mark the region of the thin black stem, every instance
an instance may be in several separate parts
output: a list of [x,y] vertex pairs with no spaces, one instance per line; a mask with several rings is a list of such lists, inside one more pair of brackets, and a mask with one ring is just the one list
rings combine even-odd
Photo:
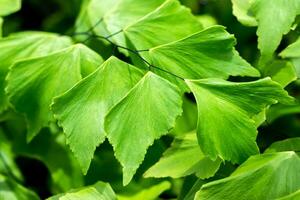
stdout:
[[89,39],[93,37],[95,38],[102,39],[108,42],[112,45],[114,46],[113,52],[112,52],[114,55],[115,48],[118,48],[126,50],[134,54],[145,63],[148,67],[148,68],[150,72],[152,67],[153,68],[168,74],[182,80],[186,80],[185,79],[173,73],[159,67],[153,65],[148,61],[140,55],[140,52],[144,52],[149,51],[149,49],[141,50],[137,50],[131,49],[121,45],[119,45],[110,40],[110,38],[124,31],[122,29],[112,34],[107,36],[97,35],[91,32],[95,27],[103,21],[103,19],[101,19],[92,27],[86,32],[82,32],[74,33],[74,35],[87,35],[88,37],[84,42],[84,43],[88,41]]

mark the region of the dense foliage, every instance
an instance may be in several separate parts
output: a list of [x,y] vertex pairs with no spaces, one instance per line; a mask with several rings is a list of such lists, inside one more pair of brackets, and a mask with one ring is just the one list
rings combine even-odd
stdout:
[[299,32],[300,0],[226,0],[222,1],[186,0],[51,0],[45,2],[34,0],[0,0],[0,93],[0,200],[30,200],[41,199],[58,200],[97,199],[106,200],[121,199],[150,200],[154,199],[211,200],[255,199],[260,200],[276,199],[285,200],[300,199],[300,131],[299,106],[300,46]]

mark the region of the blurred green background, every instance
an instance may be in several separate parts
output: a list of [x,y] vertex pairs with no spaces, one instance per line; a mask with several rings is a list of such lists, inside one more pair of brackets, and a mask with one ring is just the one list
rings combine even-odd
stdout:
[[[14,32],[29,30],[33,30],[53,32],[64,34],[70,34],[74,28],[76,18],[79,13],[81,4],[83,0],[23,0],[21,10],[4,18],[3,34],[6,36]],[[256,27],[246,27],[240,24],[232,14],[232,6],[230,0],[182,0],[182,4],[190,7],[193,13],[198,16],[203,23],[208,26],[216,23],[225,26],[230,33],[234,34],[237,39],[237,49],[240,53],[242,57],[255,66],[259,55],[257,44]],[[110,182],[116,191],[121,190],[120,182],[121,178],[121,172],[118,162],[114,159],[111,147],[107,142],[98,149],[94,160],[85,181],[86,185],[91,184],[98,180]],[[291,137],[300,137],[300,115],[295,112],[292,114],[288,114],[272,121],[267,121],[264,125],[259,128],[258,143],[262,151],[275,141]],[[25,179],[25,186],[34,189],[43,198],[47,197],[51,195],[51,190],[49,186],[50,173],[45,164],[37,159],[29,158],[25,156],[21,156],[17,158],[17,163],[21,169]],[[150,166],[157,161],[162,153],[170,143],[172,139],[168,137],[163,137],[161,141],[157,141],[147,154],[146,160],[138,171],[140,175]],[[299,29],[295,29],[284,37],[277,52],[281,51],[287,46],[296,40],[300,32]],[[300,84],[298,80],[286,87],[290,94],[298,98],[300,94]],[[173,191],[169,191],[163,194],[163,197],[175,197],[176,187],[176,181],[175,179]],[[188,188],[197,180],[193,177],[187,177],[185,183],[184,187]],[[42,141],[46,138],[51,137],[48,132],[35,141]],[[1,127],[9,127],[9,120],[1,123]],[[223,176],[231,172],[227,170]],[[189,99],[193,100],[192,96],[188,96]],[[135,188],[132,185],[128,187]],[[10,126],[17,126],[16,124]]]

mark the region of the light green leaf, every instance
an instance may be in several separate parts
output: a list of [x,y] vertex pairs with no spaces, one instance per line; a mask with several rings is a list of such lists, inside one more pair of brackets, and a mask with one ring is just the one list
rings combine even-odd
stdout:
[[272,78],[272,80],[276,81],[277,82],[284,87],[285,87],[290,83],[296,80],[297,79],[297,75],[293,64],[290,62],[282,60],[276,60],[274,61],[273,61],[264,67],[263,72],[264,76],[268,76]]
[[282,58],[290,58],[292,61],[294,65],[297,75],[298,79],[300,76],[300,38],[298,38],[298,40],[290,45],[284,50],[279,54]]
[[115,200],[117,199],[115,194],[111,187],[108,183],[101,182],[99,181],[93,185],[77,189],[72,190],[66,193],[57,195],[49,198],[47,200],[95,200]]
[[278,199],[275,200],[299,200],[300,198],[300,190],[297,191],[291,194]]
[[255,199],[262,200],[279,198],[294,192],[300,189],[300,158],[293,152],[282,152],[280,153],[266,154],[254,156],[249,159],[227,178],[222,179],[205,184],[196,195],[195,200],[226,200],[239,199],[244,200]]
[[298,38],[298,40],[290,45],[279,54],[281,57],[286,58],[299,58],[300,56],[300,38]]
[[285,140],[275,142],[269,147],[265,150],[265,153],[281,152],[286,151],[293,151],[300,155],[300,137],[296,137],[298,138],[289,138]]
[[264,59],[268,59],[272,57],[272,55],[279,45],[283,35],[289,32],[294,21],[297,15],[300,14],[300,0],[255,0],[252,4],[251,9],[250,9],[253,14],[257,20],[258,24],[257,34],[258,36],[258,46]]
[[[128,25],[132,23],[134,23],[141,18],[154,10],[164,2],[166,0],[149,0],[145,1],[135,0],[119,0],[115,5],[110,12],[107,13],[104,17],[104,22],[106,25],[109,33],[112,34],[117,32],[123,29]],[[121,45],[126,46],[126,40],[123,33],[114,36],[113,38],[117,43]]]
[[202,24],[203,28],[207,28],[218,24],[217,19],[212,16],[207,14],[203,14],[201,15],[197,15],[196,17],[198,21]]
[[0,0],[0,16],[5,16],[15,12],[21,9],[21,0]]
[[267,111],[267,120],[270,124],[271,123],[275,120],[283,116],[288,115],[300,113],[300,104],[298,103],[294,105],[289,105],[277,104],[270,107]]
[[158,199],[159,195],[163,192],[171,188],[171,184],[169,182],[165,181],[153,186],[146,188],[135,194],[130,196],[128,195],[118,195],[118,200],[154,200]]
[[51,191],[54,193],[58,193],[63,192],[75,187],[79,187],[83,185],[83,176],[77,162],[73,157],[70,151],[67,149],[64,135],[60,131],[56,134],[52,134],[47,129],[43,129],[42,132],[29,143],[30,144],[26,143],[26,138],[19,135],[17,135],[13,142],[14,150],[15,154],[24,156],[42,161],[49,170],[51,178]]
[[162,158],[144,174],[145,177],[154,177],[158,178],[163,177],[168,177],[177,178],[195,174],[199,177],[203,179],[208,178],[214,175],[218,169],[220,165],[221,161],[220,159],[213,161],[203,154],[198,144],[197,137],[195,132],[192,132],[177,138],[176,137],[170,148],[164,153]]
[[166,0],[162,5],[152,12],[146,15],[134,23],[129,25],[123,29],[124,33],[130,44],[134,45],[135,49],[141,50],[148,49],[153,47],[171,42],[185,37],[202,29],[202,26],[186,7],[182,6],[177,0]]
[[237,18],[239,22],[247,26],[257,26],[257,22],[255,18],[251,12],[249,11],[254,0],[231,0],[232,2],[233,13]]
[[287,92],[283,90],[280,85],[269,78],[265,78],[257,81],[241,83],[236,83],[218,79],[187,80],[186,81],[196,98],[198,109],[198,125],[197,130],[198,140],[201,148],[204,153],[214,160],[219,157],[223,160],[229,160],[235,163],[240,163],[244,161],[251,155],[259,153],[255,140],[257,131],[255,121],[251,118],[262,111],[269,105],[277,103],[279,101],[285,103],[293,102],[293,98],[288,96]]
[[3,200],[39,200],[40,198],[33,192],[24,187],[13,180],[0,174],[0,199]]
[[105,119],[105,129],[107,133],[107,136],[114,149],[116,158],[117,158],[123,167],[123,184],[126,185],[130,182],[137,169],[143,160],[148,147],[153,144],[154,140],[159,138],[163,135],[167,134],[170,129],[174,126],[176,118],[180,115],[182,111],[181,107],[182,101],[177,88],[166,80],[150,72],[148,72],[127,95],[114,107],[109,112]]
[[52,52],[62,49],[71,45],[72,43],[69,37],[62,37],[55,34],[50,33],[38,32],[23,32],[21,33],[17,33],[5,38],[0,39],[0,61],[1,59],[0,66],[0,112],[8,108],[8,100],[4,90],[5,86],[5,78],[8,72],[9,67],[14,63],[22,59],[27,59],[35,57],[44,56]]
[[173,134],[178,135],[189,132],[196,129],[197,123],[197,107],[196,103],[195,103],[186,97],[183,97],[183,104],[182,106],[183,112],[181,116],[177,118],[175,126],[172,131]]
[[129,90],[143,77],[143,73],[136,68],[113,57],[112,57],[103,63],[101,67],[80,82],[74,87],[66,93],[55,99],[52,109],[59,123],[63,128],[66,135],[67,141],[72,151],[79,162],[84,174],[86,174],[95,150],[98,145],[102,143],[105,139],[104,122],[104,118],[107,112],[111,108],[120,100],[124,97]]
[[[113,34],[121,30],[131,23],[133,23],[145,15],[152,11],[164,2],[164,0],[149,0],[145,1],[135,0],[109,0],[111,1],[103,0],[91,0],[86,2],[82,5],[82,9],[77,21],[77,31],[82,32],[86,31],[93,27],[97,24],[97,25],[94,29],[94,33],[101,35],[108,35]],[[117,44],[125,46],[126,44],[124,34],[121,32],[112,38]],[[102,19],[101,23],[98,22]]]
[[93,51],[82,45],[78,44],[46,56],[20,61],[13,65],[7,77],[7,86],[6,90],[10,101],[18,112],[23,113],[26,117],[28,128],[27,138],[29,141],[36,135],[37,135],[41,128],[48,125],[49,121],[53,120],[53,117],[50,111],[50,105],[53,97],[60,95],[80,81],[82,76],[86,75],[91,71],[95,69],[98,65],[102,63],[102,58]]
[[[225,31],[225,28],[221,26],[214,26],[177,41],[156,47],[150,49],[149,52],[153,65],[161,68],[186,79],[196,79],[212,77],[217,78],[227,78],[231,75],[236,76],[260,76],[259,72],[239,56],[237,51],[233,48],[236,43],[234,36]],[[178,79],[171,77],[167,73],[167,77],[176,82]],[[156,71],[159,73],[166,76],[166,73]]]

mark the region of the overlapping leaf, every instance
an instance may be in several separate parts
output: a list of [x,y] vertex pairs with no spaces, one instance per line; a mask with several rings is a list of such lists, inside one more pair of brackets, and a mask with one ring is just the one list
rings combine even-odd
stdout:
[[[258,37],[258,46],[263,56],[268,56],[272,55],[280,43],[283,35],[288,33],[297,15],[300,14],[300,1],[296,0],[276,0],[272,1],[266,0],[255,0],[251,6],[251,10],[255,16],[258,22],[258,28],[257,33]],[[269,25],[272,24],[272,26]]]
[[300,138],[298,137],[294,138],[289,138],[285,140],[279,141],[278,141],[274,143],[264,151],[267,153],[279,152],[288,151],[293,151],[300,155]]
[[46,56],[21,61],[14,64],[9,73],[7,79],[7,86],[6,90],[10,101],[18,112],[22,113],[26,116],[28,128],[28,140],[30,140],[39,132],[41,128],[47,126],[48,123],[53,117],[49,107],[52,101],[52,98],[61,94],[73,86],[79,81],[80,81],[82,76],[86,75],[102,63],[102,58],[93,51],[82,45],[75,45],[70,47]]
[[210,160],[207,156],[204,155],[199,146],[195,132],[192,132],[180,137],[176,138],[169,149],[168,148],[161,159],[145,173],[145,177],[168,177],[177,178],[193,174],[195,174],[199,177],[204,179],[213,176],[220,166],[221,161],[219,158],[215,161]]
[[202,151],[212,159],[219,157],[224,160],[230,160],[234,163],[241,163],[251,155],[258,153],[258,149],[255,141],[256,137],[256,126],[252,117],[261,112],[266,106],[279,102],[288,103],[293,100],[280,85],[268,78],[265,78],[254,82],[236,83],[226,81],[219,79],[188,80],[186,81],[196,98],[198,109],[198,125],[197,130],[198,140]]
[[[259,76],[259,72],[239,56],[237,51],[233,48],[236,42],[234,37],[225,31],[224,27],[220,26],[214,26],[177,41],[149,49],[149,53],[153,65],[161,68],[186,79],[196,79],[212,77],[223,78],[227,79],[230,75],[237,76]],[[163,72],[157,71],[159,73],[168,77],[175,82],[179,80]]]
[[300,189],[300,158],[293,152],[282,152],[278,153],[273,153],[254,156],[250,158],[244,163],[233,173],[229,177],[205,184],[196,195],[195,200],[224,200],[241,199],[245,200],[252,199],[276,199],[290,194]]
[[102,66],[93,73],[81,81],[73,88],[61,96],[55,99],[52,109],[61,126],[62,126],[66,135],[67,141],[80,164],[85,174],[89,166],[95,150],[98,145],[103,142],[105,138],[104,123],[104,118],[107,112],[111,108],[120,100],[124,97],[129,90],[142,78],[143,73],[136,68],[113,57],[104,62]]
[[297,79],[297,76],[296,71],[292,62],[288,61],[278,60],[274,60],[264,67],[263,72],[262,72],[264,76],[268,76],[272,78],[272,79],[280,84],[284,87],[285,87],[289,84]]
[[279,45],[283,35],[289,32],[295,20],[296,16],[300,14],[300,2],[297,0],[276,0],[272,1],[266,0],[232,0],[233,6],[233,12],[239,20],[239,21],[245,25],[252,26],[258,26],[257,34],[258,36],[258,48],[260,49],[262,56],[262,64],[261,68],[263,69],[265,64],[272,58],[272,55]]
[[114,149],[116,158],[119,160],[123,168],[123,184],[125,185],[129,183],[144,158],[148,147],[157,139],[168,132],[174,125],[176,119],[181,113],[181,97],[177,88],[166,80],[150,72],[148,72],[127,95],[114,107],[109,112],[105,119],[105,129],[107,133],[107,136]]
[[[154,10],[166,0],[150,0],[146,1],[134,0],[109,0],[111,1],[103,0],[90,0],[85,3],[82,7],[81,13],[77,21],[78,31],[86,31],[95,26],[94,31],[96,34],[105,35],[109,35],[118,32],[127,26],[128,24],[133,23],[150,12]],[[124,46],[126,43],[123,33],[120,33],[112,39],[119,44]]]
[[283,58],[287,58],[291,59],[294,65],[297,75],[298,79],[300,76],[300,37],[298,40],[290,45],[284,50],[280,53],[280,56]]
[[162,5],[152,12],[146,15],[142,18],[124,28],[123,30],[126,37],[129,41],[135,48],[140,50],[147,49],[181,39],[202,29],[201,25],[188,9],[183,6],[176,0],[166,0]]
[[4,90],[5,86],[5,78],[8,72],[9,67],[14,63],[22,59],[27,59],[40,56],[44,56],[52,52],[62,49],[71,45],[71,40],[67,37],[61,37],[55,34],[40,32],[21,32],[23,33],[18,33],[2,39],[0,39],[0,61],[1,59],[0,68],[0,112],[1,112],[8,107],[8,102],[7,97]]
[[116,200],[117,198],[114,192],[111,187],[108,183],[101,182],[99,181],[93,185],[77,189],[72,190],[66,193],[60,194],[57,195],[49,198],[46,200],[80,200],[84,199],[85,200],[96,200],[94,199],[101,200]]

